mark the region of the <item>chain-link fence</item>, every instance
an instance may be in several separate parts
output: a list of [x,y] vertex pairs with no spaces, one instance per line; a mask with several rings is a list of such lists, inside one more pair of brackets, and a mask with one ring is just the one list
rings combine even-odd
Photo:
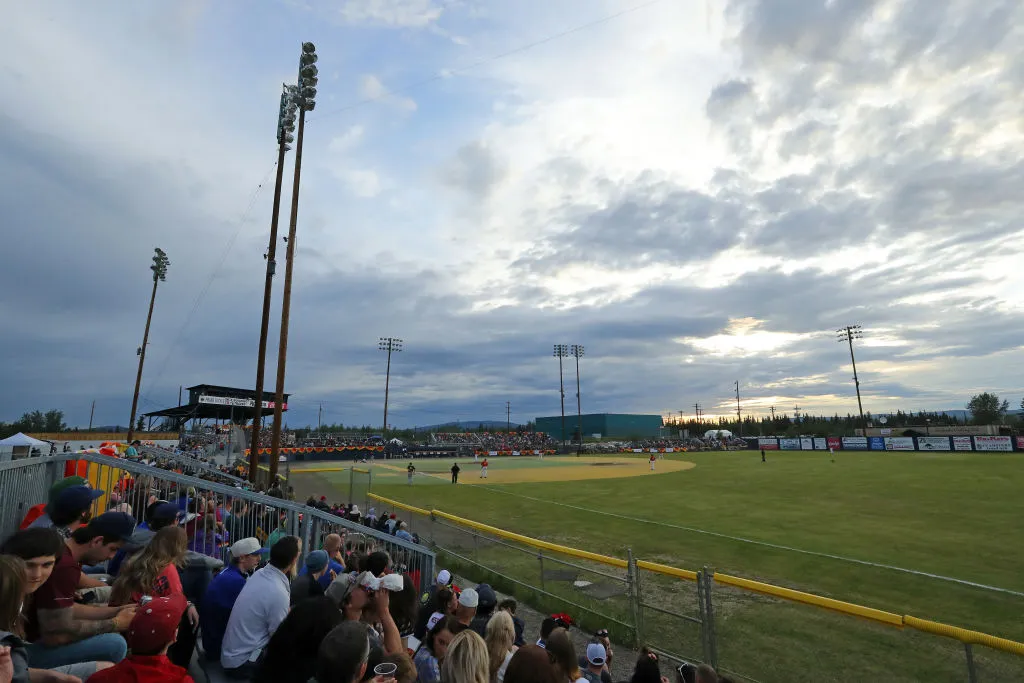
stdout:
[[1010,683],[1024,681],[1024,644],[983,634],[715,572],[707,568],[695,572],[634,558],[627,547],[622,558],[600,555],[509,532],[443,512],[412,507],[371,493],[369,497],[385,510],[391,509],[436,551],[443,565],[492,584],[539,610],[570,613],[585,630],[609,626],[618,642],[650,647],[673,661],[703,661],[735,679],[765,683],[775,681],[846,681]]
[[435,553],[427,547],[407,542],[364,525],[355,519],[338,517],[328,512],[235,487],[108,456],[88,454],[69,454],[0,463],[0,531],[4,537],[16,530],[30,507],[46,502],[50,486],[59,479],[71,475],[83,476],[95,488],[106,493],[95,501],[94,515],[109,509],[118,509],[132,515],[140,523],[145,520],[146,508],[159,499],[177,504],[184,515],[190,550],[222,560],[226,559],[228,546],[240,538],[255,537],[265,544],[277,533],[299,536],[306,551],[322,547],[325,537],[333,532],[342,535],[353,550],[364,552],[383,550],[390,554],[395,570],[409,575],[419,591],[428,590],[435,574]]
[[368,497],[372,480],[372,470],[353,466],[350,470],[349,501],[360,506],[360,510],[366,513],[371,505],[371,501]]

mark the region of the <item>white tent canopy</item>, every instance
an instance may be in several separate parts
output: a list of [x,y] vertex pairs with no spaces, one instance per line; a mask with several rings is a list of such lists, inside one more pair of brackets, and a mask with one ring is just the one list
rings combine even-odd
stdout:
[[709,430],[705,432],[704,439],[713,438],[732,438],[732,433],[728,430]]
[[50,443],[33,438],[20,432],[16,434],[0,441],[0,447],[25,447],[44,448],[49,449]]
[[51,444],[31,437],[21,432],[0,441],[0,461],[8,461],[15,457],[27,457],[31,455],[33,449],[38,449],[41,455],[49,454]]

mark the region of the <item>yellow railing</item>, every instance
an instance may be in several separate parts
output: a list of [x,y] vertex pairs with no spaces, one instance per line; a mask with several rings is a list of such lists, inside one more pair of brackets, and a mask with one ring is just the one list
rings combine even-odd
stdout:
[[[790,601],[822,608],[900,629],[908,628],[953,639],[965,644],[975,644],[1018,655],[1024,656],[1024,643],[950,625],[886,611],[721,573],[714,573],[713,578],[718,583]],[[385,504],[421,515],[444,519],[467,527],[526,545],[623,569],[628,567],[628,560],[577,549],[525,536],[438,510],[429,510],[412,506],[368,492],[368,497]],[[697,572],[643,560],[636,560],[636,568],[689,581],[697,581]]]

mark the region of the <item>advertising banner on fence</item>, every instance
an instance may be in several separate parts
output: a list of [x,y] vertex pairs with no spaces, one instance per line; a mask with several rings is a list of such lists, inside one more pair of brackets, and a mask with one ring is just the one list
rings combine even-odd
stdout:
[[952,436],[953,447],[955,451],[972,451],[973,448],[970,436]]
[[643,449],[637,448],[632,450],[635,453],[643,453],[644,451]]
[[866,437],[850,437],[844,436],[842,439],[842,445],[845,450],[867,450],[868,446],[868,442]]
[[813,445],[813,440],[810,438],[801,438],[800,442],[802,450],[813,450],[814,446]]
[[949,437],[918,437],[917,441],[919,450],[924,451],[949,451],[951,450]]
[[1017,443],[1017,448],[1020,450],[1024,450],[1024,436],[1018,436],[1016,437]]
[[781,450],[800,450],[801,446],[800,443],[800,439],[796,438],[784,438],[779,440]]
[[974,446],[977,451],[988,451],[1009,452],[1013,450],[1012,438],[1008,436],[974,436]]
[[887,437],[885,440],[885,449],[888,451],[914,451],[915,449],[913,437]]
[[758,444],[761,449],[768,450],[779,450],[779,445],[777,440],[773,438],[758,438]]
[[884,439],[881,437],[874,436],[869,438],[869,446],[870,450],[885,450],[885,446]]
[[668,448],[664,449],[665,454],[666,453],[671,453],[675,452],[675,449],[673,448]]
[[827,446],[829,449],[833,449],[837,450],[841,448],[842,442],[839,437],[827,437]]
[[828,447],[828,442],[826,438],[818,437],[813,438],[814,450],[826,450]]

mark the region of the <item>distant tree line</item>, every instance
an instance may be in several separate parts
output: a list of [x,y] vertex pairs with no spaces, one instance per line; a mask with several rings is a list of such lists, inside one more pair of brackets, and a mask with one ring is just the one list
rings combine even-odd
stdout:
[[68,428],[64,421],[64,411],[53,409],[44,413],[38,410],[24,413],[20,419],[9,423],[0,421],[0,438],[6,438],[20,432],[30,433],[53,432],[65,432]]

